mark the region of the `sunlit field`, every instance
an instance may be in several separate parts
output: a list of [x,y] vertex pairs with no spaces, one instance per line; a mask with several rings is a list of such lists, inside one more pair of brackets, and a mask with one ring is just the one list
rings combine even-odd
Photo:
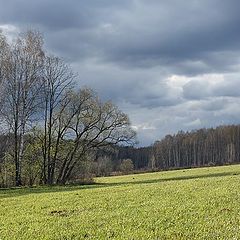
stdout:
[[138,174],[125,176],[101,178],[96,178],[96,184],[87,186],[46,187],[0,190],[0,239],[105,239],[236,239],[240,239],[240,165],[217,167]]

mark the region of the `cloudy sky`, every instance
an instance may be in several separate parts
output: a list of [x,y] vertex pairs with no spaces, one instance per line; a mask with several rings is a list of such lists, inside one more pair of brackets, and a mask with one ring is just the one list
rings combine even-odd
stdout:
[[0,27],[11,38],[18,32],[24,31],[30,28],[40,30],[44,35],[47,49],[68,61],[79,74],[79,86],[89,86],[96,90],[102,98],[106,100],[110,99],[129,115],[134,129],[137,131],[140,145],[148,145],[170,133],[175,133],[179,130],[189,130],[204,127],[213,127],[218,125],[240,123],[240,0],[234,0],[140,0],[12,0],[0,0]]

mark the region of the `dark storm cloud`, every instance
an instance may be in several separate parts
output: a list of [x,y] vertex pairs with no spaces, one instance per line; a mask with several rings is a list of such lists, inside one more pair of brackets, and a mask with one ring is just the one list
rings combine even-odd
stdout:
[[[107,44],[108,48],[105,52],[110,61],[116,61],[126,66],[149,67],[155,65],[163,65],[168,67],[171,72],[190,74],[200,72],[210,72],[221,69],[226,71],[233,64],[233,59],[224,57],[231,53],[239,50],[240,24],[240,16],[236,10],[240,6],[236,1],[232,8],[230,3],[222,4],[218,1],[194,1],[190,2],[184,1],[179,8],[175,8],[172,1],[167,5],[160,3],[148,6],[144,4],[144,10],[146,15],[140,16],[136,13],[133,17],[129,16],[129,22],[120,26],[120,31],[123,38],[119,41],[115,38],[117,42],[114,46],[111,37]],[[194,69],[188,66],[188,61],[197,62],[202,62],[203,68],[199,67]],[[134,16],[138,19],[140,25],[137,29],[133,27],[136,23]],[[161,8],[164,9],[165,16],[161,17]],[[152,15],[148,14],[150,11]]]
[[[158,1],[154,0],[122,1],[99,0],[85,1],[70,0],[66,2],[62,0],[42,1],[21,0],[17,1],[1,1],[0,18],[1,23],[10,23],[22,26],[30,26],[35,25],[51,34],[49,40],[51,47],[55,46],[55,50],[67,55],[72,54],[74,60],[78,61],[87,56],[94,56],[106,61],[115,62],[126,67],[149,67],[159,65],[169,67],[170,72],[185,74],[193,74],[212,71],[221,69],[227,71],[238,58],[229,59],[225,56],[239,50],[240,42],[240,16],[238,12],[240,8],[240,2],[236,0],[224,1],[217,0],[209,1]],[[189,61],[202,64],[189,65]]]
[[1,6],[0,13],[0,21],[3,23],[11,23],[19,25],[38,25],[43,27],[47,29],[55,31],[61,29],[63,30],[69,28],[87,28],[95,26],[99,20],[98,18],[99,14],[104,18],[105,14],[110,12],[113,8],[119,8],[126,6],[126,0],[121,1],[95,0],[88,1],[80,0],[67,0],[69,1],[61,0],[43,0],[39,1],[25,0],[11,0],[7,1],[1,0],[0,2]]
[[103,99],[111,99],[130,115],[132,122],[140,137],[143,145],[169,133],[173,133],[181,129],[185,130],[201,127],[215,126],[219,124],[238,123],[240,119],[239,105],[240,93],[238,87],[240,83],[240,13],[240,1],[236,0],[193,0],[189,1],[183,0],[88,0],[0,0],[0,24],[6,31],[13,26],[21,31],[30,28],[36,28],[44,33],[47,49],[70,62],[75,70],[79,72],[79,85],[86,85],[95,89]]
[[96,63],[86,67],[83,63],[74,67],[80,70],[80,78],[84,80],[85,85],[87,85],[97,90],[100,94],[102,96],[107,99],[108,98],[113,99],[118,102],[124,101],[131,104],[137,105],[144,108],[153,108],[161,106],[170,106],[178,104],[181,100],[181,95],[169,86],[167,81],[162,80],[163,74],[157,69],[152,69],[148,71],[144,70],[139,70],[135,69],[129,70],[125,70],[111,65],[95,66]]

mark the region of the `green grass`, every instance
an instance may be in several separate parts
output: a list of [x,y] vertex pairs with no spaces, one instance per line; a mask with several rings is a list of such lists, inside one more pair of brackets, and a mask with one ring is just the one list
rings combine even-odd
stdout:
[[183,170],[103,178],[96,179],[97,184],[88,186],[56,187],[49,188],[45,187],[18,189],[0,190],[0,239],[86,239],[187,239],[240,239],[240,165],[230,166]]

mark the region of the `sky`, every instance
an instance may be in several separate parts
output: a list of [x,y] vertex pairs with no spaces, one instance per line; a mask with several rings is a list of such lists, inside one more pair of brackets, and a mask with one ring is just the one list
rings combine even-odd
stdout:
[[118,0],[30,0],[0,0],[0,27],[11,39],[18,33],[32,28],[43,32],[46,50],[66,60],[78,74],[77,81],[80,87],[87,86],[97,91],[103,100],[112,100],[124,112],[128,114],[133,127],[137,133],[139,146],[146,146],[153,143],[168,134],[173,134],[181,130],[188,131],[205,127],[214,127],[219,125],[240,123],[240,0],[234,0]]

